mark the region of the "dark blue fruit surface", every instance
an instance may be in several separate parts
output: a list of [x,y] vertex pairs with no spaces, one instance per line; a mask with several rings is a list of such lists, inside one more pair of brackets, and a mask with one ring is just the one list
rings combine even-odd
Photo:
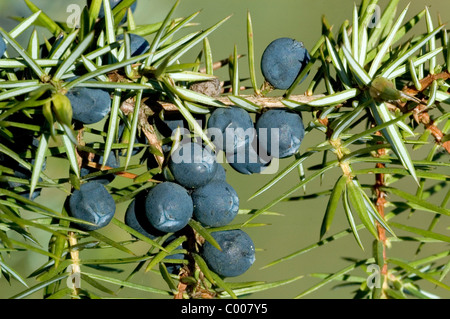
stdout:
[[161,236],[166,233],[157,230],[152,226],[146,216],[145,201],[146,198],[138,195],[129,205],[126,211],[124,219],[125,224],[129,226],[143,235],[151,239]]
[[241,275],[248,270],[255,260],[255,249],[254,244],[250,237],[246,233],[238,229],[236,230],[218,231],[210,233],[221,247],[222,251],[219,250],[208,242],[205,242],[202,252],[203,257],[210,269],[219,275],[225,277],[232,277]]
[[[152,226],[146,216],[145,211],[145,205],[146,195],[142,191],[129,205],[126,211],[124,219],[125,224],[137,231],[143,235],[151,239],[155,239],[165,234],[165,232],[158,231]],[[178,273],[182,265],[178,263],[165,263],[167,269],[169,273],[174,274]],[[180,253],[169,255],[164,258],[166,259],[184,259],[184,254]],[[164,246],[168,245],[172,241],[177,238],[173,235],[171,235],[164,244]],[[176,249],[182,249],[181,245]]]
[[204,185],[211,181],[215,174],[218,165],[215,154],[207,147],[203,147],[201,144],[195,143],[186,143],[179,146],[173,153],[169,161],[169,168],[176,181],[183,186],[189,188],[196,188]]
[[221,164],[218,163],[216,170],[216,172],[214,176],[210,182],[215,181],[226,181],[226,172],[224,168]]
[[205,226],[218,227],[224,226],[230,223],[235,217],[239,210],[239,198],[235,190],[227,183],[223,181],[213,181],[193,191],[191,195],[194,206],[194,218]]
[[147,218],[153,227],[162,232],[175,232],[180,230],[186,226],[191,218],[193,213],[193,205],[192,200],[186,189],[179,185],[171,182],[164,182],[157,185],[151,189],[147,196],[145,205]]
[[299,149],[304,136],[305,131],[301,116],[298,114],[287,110],[273,109],[262,114],[256,122],[256,129],[261,146],[264,147],[268,155],[279,158],[286,158],[296,153]]
[[107,190],[104,185],[96,182],[87,182],[89,183],[82,184],[79,190],[75,190],[70,197],[69,202],[70,212],[71,216],[95,224],[93,226],[82,223],[76,224],[82,229],[90,231],[99,229],[108,225],[114,216],[116,209],[115,201],[114,200]]
[[2,37],[0,35],[0,58],[3,57],[4,54],[6,50],[6,44]]
[[252,142],[255,135],[254,124],[248,112],[241,108],[237,107],[231,107],[227,108],[218,108],[213,111],[207,123],[208,135],[211,136],[211,140],[216,146],[218,148],[229,154],[233,154],[240,148]]
[[303,43],[290,38],[280,38],[273,41],[268,45],[263,54],[261,60],[261,70],[265,79],[275,88],[285,90],[291,86],[299,74],[310,60],[310,56],[307,50],[304,48]]
[[105,118],[110,111],[111,107],[111,99],[109,93],[101,89],[94,89],[82,87],[76,87],[69,90],[66,95],[69,99],[71,103],[73,112],[73,119],[85,124],[93,124],[98,122]]
[[263,171],[271,164],[272,157],[266,154],[266,150],[261,150],[261,152],[257,152],[258,148],[258,140],[255,138],[254,142],[248,145],[244,148],[239,149],[236,153],[227,156],[227,161],[233,169],[242,174],[248,175],[261,173]]
[[[130,41],[131,57],[137,56],[141,55],[145,53],[150,49],[150,45],[146,39],[141,36],[135,34],[129,33]],[[125,35],[121,34],[116,37],[117,42],[118,41],[122,41],[124,38],[124,36]]]

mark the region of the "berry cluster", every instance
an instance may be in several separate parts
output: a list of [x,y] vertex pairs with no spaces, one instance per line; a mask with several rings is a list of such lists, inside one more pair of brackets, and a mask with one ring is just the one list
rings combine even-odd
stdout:
[[[255,261],[255,249],[251,239],[243,230],[213,230],[215,228],[229,225],[239,212],[239,197],[231,185],[227,183],[225,169],[217,160],[216,151],[192,139],[188,124],[184,117],[178,114],[152,118],[159,135],[173,141],[178,128],[186,132],[175,144],[163,143],[162,149],[167,160],[164,164],[164,173],[160,174],[160,181],[148,191],[141,191],[128,206],[124,219],[125,224],[152,240],[171,233],[164,244],[168,244],[184,232],[190,221],[194,220],[211,231],[211,235],[220,246],[221,251],[207,241],[197,248],[210,268],[219,275],[226,277],[237,276],[245,272]],[[274,109],[264,112],[253,121],[249,113],[239,106],[215,108],[206,121],[206,115],[195,115],[217,149],[224,152],[226,160],[233,169],[243,174],[260,173],[269,166],[273,158],[289,157],[298,151],[304,135],[304,129],[301,116],[297,113],[282,109]],[[88,180],[72,193],[69,200],[69,209],[72,216],[86,222],[75,226],[88,231],[96,230],[108,225],[115,215],[116,205],[106,186],[114,180],[114,175],[110,174],[89,178],[96,171],[91,167],[82,167],[81,176]],[[273,45],[285,44],[286,40],[272,42],[263,56],[262,66],[264,77],[276,88],[282,88],[294,81],[291,72],[299,73],[309,57],[303,46],[291,41],[288,43],[296,50],[289,50],[290,57],[283,58]],[[75,86],[66,94],[72,106],[74,121],[81,126],[98,123],[108,117],[111,110],[111,98],[108,90]],[[140,55],[150,50],[148,42],[140,36],[130,34],[131,56]],[[291,63],[292,58],[301,60],[298,69],[280,73],[278,78],[272,75],[279,71],[273,69],[286,67],[285,63]],[[111,152],[105,165],[111,168],[120,168],[120,159],[115,152]],[[118,127],[118,139],[127,141],[124,135],[129,128],[122,122]],[[170,273],[179,273],[182,263],[165,263]],[[103,164],[103,156],[95,155],[88,160],[99,164]],[[186,259],[185,253],[176,253],[166,257],[172,259]],[[134,148],[133,155],[140,152],[142,148]],[[113,8],[121,1],[110,1]],[[147,143],[136,136],[136,143]],[[282,58],[274,64],[269,65],[275,58]],[[123,35],[119,35],[116,40],[123,41]],[[266,72],[269,66],[271,72]]]
[[297,113],[283,109],[271,109],[256,117],[256,121],[254,124],[249,113],[242,108],[234,107],[228,108],[219,108],[212,112],[207,124],[209,136],[217,148],[223,150],[226,156],[226,159],[230,166],[240,173],[249,175],[255,173],[261,173],[269,166],[273,158],[284,158],[294,155],[299,149],[305,132],[301,116]]
[[[168,233],[182,233],[191,219],[195,219],[205,227],[219,227],[228,225],[237,216],[239,209],[239,198],[233,187],[226,182],[226,172],[222,165],[217,162],[215,152],[201,144],[191,141],[183,142],[172,152],[170,145],[166,149],[167,153],[171,152],[166,168],[171,179],[162,177],[163,181],[155,186],[149,191],[143,191],[130,203],[127,209],[124,220],[126,224],[147,237],[154,239]],[[254,246],[248,235],[240,230],[213,232],[213,237],[222,248],[222,252],[206,242],[201,253],[212,270],[223,276],[236,276],[245,272],[252,264],[254,260]],[[107,176],[96,177],[81,185],[80,189],[74,191],[70,198],[70,211],[72,216],[92,224],[76,224],[84,230],[95,230],[105,227],[112,219],[115,213],[115,202],[104,186],[113,181]],[[171,128],[185,127],[186,123],[181,116],[164,119],[164,128]],[[114,168],[120,165],[113,151],[105,164]],[[243,256],[241,262],[232,262],[227,269],[225,265],[230,261],[230,255],[236,252]],[[169,271],[175,273],[180,270],[180,264],[172,264],[167,265]],[[185,259],[184,254],[175,254],[165,257],[172,259]],[[92,168],[83,168],[81,174],[85,176],[92,172]],[[99,163],[103,161],[102,156],[95,156],[93,161]],[[170,236],[166,241],[168,245],[177,236]]]
[[[142,197],[136,199],[128,208],[125,219],[126,224],[145,235],[151,238],[167,233],[173,233],[182,232],[191,219],[198,221],[205,227],[218,227],[225,226],[234,220],[239,210],[239,198],[233,187],[226,182],[226,172],[222,165],[218,163],[214,152],[209,148],[199,143],[184,140],[173,152],[169,146],[168,151],[172,151],[166,167],[172,179],[158,184]],[[222,252],[207,242],[201,247],[201,253],[210,268],[218,274],[224,276],[237,276],[245,272],[253,263],[255,256],[253,243],[247,234],[241,230],[217,231],[212,233],[217,242],[222,247]],[[184,127],[186,123],[179,117],[164,119],[165,127],[174,129]],[[230,255],[237,254],[243,256],[238,263],[234,262],[230,263]],[[178,271],[179,267],[173,265],[169,268],[173,271]],[[170,258],[174,259],[185,256],[170,255]],[[173,238],[169,237],[168,242]]]
[[[208,147],[190,140],[186,143],[183,139],[176,149],[166,148],[171,153],[166,167],[172,179],[166,179],[152,188],[149,192],[143,192],[130,203],[125,216],[125,223],[140,233],[153,239],[164,234],[182,232],[192,218],[206,227],[222,227],[232,222],[239,212],[239,197],[233,187],[226,182],[226,172],[222,165],[217,162],[216,154]],[[236,159],[229,164],[239,172],[246,174],[261,172],[271,161],[262,161],[254,149],[255,141],[259,139],[263,144],[264,151],[269,152],[270,156],[287,157],[298,151],[304,132],[301,117],[295,113],[283,110],[269,110],[259,117],[255,125],[246,111],[237,107],[215,109],[207,123],[208,130],[219,129],[220,137],[213,140],[218,149],[224,150],[228,160],[231,156]],[[236,276],[245,272],[254,262],[254,246],[248,235],[241,230],[229,230],[212,232],[214,238],[222,248],[221,252],[207,241],[202,248],[202,255],[212,270],[223,276]],[[115,206],[114,201],[103,185],[113,180],[97,178],[84,184],[71,195],[70,206],[73,216],[97,225],[78,225],[87,230],[94,230],[106,226],[115,214]],[[175,129],[186,125],[182,118],[173,117],[164,121],[165,127]],[[277,143],[273,143],[269,138],[261,138],[263,129],[277,131]],[[112,153],[107,166],[116,167],[120,166]],[[175,264],[168,268],[175,272],[179,271],[179,265]],[[174,259],[185,257],[178,254],[167,256]],[[254,161],[253,154],[257,155],[260,160]],[[226,152],[231,144],[232,152]],[[170,236],[168,243],[176,237]],[[101,156],[97,162],[103,162]],[[244,134],[249,129],[250,135]],[[226,141],[219,144],[219,140]]]
[[[212,236],[222,249],[219,250],[206,240],[198,249],[210,268],[222,277],[237,276],[245,272],[255,261],[254,245],[250,237],[240,229],[221,231],[213,228],[226,226],[234,220],[239,210],[239,198],[237,193],[227,181],[225,169],[217,160],[215,151],[191,138],[188,123],[178,112],[176,116],[166,114],[164,119],[154,119],[158,131],[161,135],[171,139],[178,127],[188,132],[174,149],[167,142],[163,147],[167,160],[160,182],[148,191],[142,191],[129,205],[124,218],[125,224],[147,237],[153,239],[169,233],[174,233],[166,241],[166,245],[176,238],[178,233],[182,233],[192,219],[211,230]],[[215,109],[206,121],[206,115],[196,115],[198,120],[206,125],[207,133],[217,149],[223,151],[227,161],[233,169],[243,174],[260,173],[269,166],[273,158],[285,158],[297,152],[304,135],[304,128],[300,114],[280,109],[267,111],[257,117],[255,123],[247,111],[236,106]],[[86,181],[73,191],[68,201],[68,212],[81,221],[73,225],[87,231],[97,230],[109,225],[116,212],[116,204],[107,187],[115,178],[114,174],[95,176],[96,168],[83,165],[79,175]],[[273,87],[282,89],[290,86],[310,56],[299,42],[283,38],[272,42],[264,53],[262,60],[262,70],[266,79]],[[110,93],[107,89],[83,87],[73,87],[65,95],[70,102],[75,127],[82,128],[86,125],[96,124],[104,120],[107,128],[112,105]],[[149,42],[139,35],[129,33],[131,56],[142,55],[150,49]],[[105,165],[112,169],[120,167],[119,153],[112,150],[105,164],[102,155],[90,154],[89,162]],[[13,175],[19,179],[30,179],[29,172],[22,165],[16,165]],[[126,134],[129,129],[125,123],[119,123],[117,131],[117,139],[127,142]],[[178,273],[182,264],[167,264],[170,273]],[[7,45],[0,37],[0,57],[4,54]],[[186,255],[177,253],[167,257],[173,259],[184,259]],[[16,188],[23,184],[19,182],[9,182],[8,188]],[[110,0],[111,8],[116,6],[122,1]],[[144,139],[138,136],[135,143],[145,144]],[[29,145],[38,148],[38,142],[35,138]],[[79,75],[64,79],[67,82],[74,81]],[[116,37],[119,42],[124,41],[124,34]],[[135,147],[133,156],[143,148]],[[104,17],[103,6],[98,17]],[[136,2],[130,9],[136,10]],[[39,196],[39,190],[32,198]],[[51,41],[60,41],[54,37]],[[47,54],[43,48],[42,54]]]

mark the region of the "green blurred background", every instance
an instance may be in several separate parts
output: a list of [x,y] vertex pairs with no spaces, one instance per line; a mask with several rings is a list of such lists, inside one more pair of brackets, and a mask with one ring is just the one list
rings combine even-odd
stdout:
[[[318,241],[320,227],[327,202],[325,196],[305,201],[280,203],[272,209],[284,216],[262,216],[254,221],[271,224],[265,227],[247,228],[246,232],[252,237],[258,250],[256,262],[248,272],[232,281],[248,281],[259,280],[272,281],[286,279],[301,275],[305,277],[289,285],[252,295],[256,298],[291,298],[319,281],[306,275],[313,272],[327,273],[342,269],[350,263],[344,258],[371,258],[371,239],[367,232],[360,232],[366,248],[363,252],[350,235],[335,242],[313,250],[301,256],[269,268],[261,270],[260,268],[272,261]],[[257,66],[264,48],[273,40],[279,37],[291,37],[304,42],[306,48],[311,48],[321,35],[321,18],[324,14],[337,30],[345,19],[351,20],[354,1],[306,0],[230,0],[222,1],[200,0],[183,0],[175,13],[174,17],[184,17],[198,10],[203,10],[194,21],[201,24],[194,29],[205,29],[227,16],[233,16],[209,37],[214,59],[218,60],[229,57],[235,44],[239,52],[245,54],[247,50],[246,25],[247,10],[252,15]],[[238,174],[225,164],[228,182],[237,190],[241,200],[241,208],[259,208],[298,182],[298,176],[295,172],[276,187],[251,201],[247,200],[254,192],[271,179],[274,175],[258,175],[246,176]],[[166,0],[139,0],[135,16],[137,24],[147,24],[162,21],[174,2]],[[30,12],[22,0],[0,0],[0,25],[8,31],[17,24],[10,16],[28,16]],[[437,12],[441,13],[442,21],[447,22],[450,18],[450,3],[446,0],[416,0],[411,3],[406,19],[410,18],[428,5],[437,25]],[[52,0],[33,0],[35,4],[56,20],[65,21],[71,13],[66,11],[69,4],[85,5],[85,0],[56,1]],[[419,258],[444,249],[442,245],[428,244],[418,256],[413,255],[418,244],[394,244],[387,255],[412,259]],[[34,253],[26,254],[17,253],[9,261],[10,266],[19,267],[23,276],[27,276],[47,259]],[[354,287],[333,289],[333,285],[328,285],[306,297],[308,298],[349,298]],[[339,172],[333,171],[326,174],[321,182],[316,181],[307,185],[307,194],[332,188]],[[37,200],[59,210],[66,194],[59,191],[45,190]],[[49,158],[46,171],[52,178],[67,173],[67,163],[60,160]],[[154,273],[136,275],[133,282],[160,287],[166,286]],[[15,282],[10,286],[4,279],[0,279],[0,298],[8,297],[22,290],[23,286]],[[418,226],[428,225],[433,215],[420,211],[408,218],[408,224]],[[348,227],[343,210],[339,208],[329,234],[333,234]],[[307,135],[301,147],[301,152],[322,140],[323,136],[314,132]],[[113,238],[124,239],[124,232],[111,224],[103,231]],[[119,296],[124,296],[160,298],[160,295],[151,295],[125,290]],[[98,257],[98,251],[94,250],[85,255],[90,258],[111,258],[116,252],[111,250]],[[245,57],[240,60],[241,79],[248,77],[247,61]],[[201,49],[200,45],[182,58],[187,62],[192,62]],[[121,219],[129,202],[118,205],[117,217]],[[425,31],[424,19],[412,32],[410,36]],[[215,73],[223,80],[228,80],[228,69]],[[322,157],[314,157],[306,163],[306,167],[319,163]],[[295,93],[302,94],[311,77],[296,89]],[[407,191],[416,192],[408,179],[403,184]],[[447,225],[438,225],[436,231],[448,234]],[[132,248],[138,253],[144,253],[145,245],[137,245]],[[121,187],[126,182],[118,177],[112,186]],[[291,158],[280,161],[280,169],[291,162]],[[23,34],[19,40],[25,44],[29,34]],[[117,275],[121,280],[128,275],[126,271]],[[258,83],[262,84],[262,77],[258,66]],[[400,0],[400,9],[410,2]],[[305,124],[310,118],[310,114],[304,114]],[[432,292],[435,288],[430,285],[423,285]],[[46,235],[42,235],[42,244],[46,245]],[[379,1],[383,9],[388,1]],[[236,222],[245,220],[238,216]],[[39,298],[41,294],[36,294],[31,297]],[[360,276],[368,276],[361,271]],[[435,200],[439,202],[439,193]],[[248,81],[242,84],[250,85]]]

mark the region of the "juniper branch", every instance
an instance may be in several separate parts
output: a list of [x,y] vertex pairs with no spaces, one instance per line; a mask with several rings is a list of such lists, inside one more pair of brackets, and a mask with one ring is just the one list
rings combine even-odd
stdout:
[[[239,96],[263,108],[283,108],[287,107],[282,103],[284,97],[280,96],[272,97],[265,96],[245,95],[241,95]],[[292,95],[289,99],[295,102],[306,104],[318,98],[326,96],[322,94],[318,94],[313,96],[299,95]],[[173,104],[168,102],[162,101],[158,101],[157,104],[161,106],[164,110],[169,112],[174,111],[178,111],[177,107]],[[226,106],[230,106],[235,104],[226,96],[217,97],[217,100]]]

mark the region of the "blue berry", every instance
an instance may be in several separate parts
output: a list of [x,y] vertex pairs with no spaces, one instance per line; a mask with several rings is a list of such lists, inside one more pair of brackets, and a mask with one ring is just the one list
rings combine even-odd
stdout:
[[2,37],[0,35],[0,59],[3,56],[6,50],[6,44]]
[[227,156],[227,161],[231,167],[239,173],[248,175],[261,173],[263,171],[271,164],[272,157],[267,155],[265,150],[261,150],[261,155],[254,149],[258,149],[257,140],[256,138],[252,144],[246,145],[246,147],[239,150],[235,153]]
[[[126,211],[124,219],[125,224],[137,231],[143,235],[153,240],[165,234],[165,233],[157,230],[152,226],[146,216],[145,211],[145,204],[146,194],[140,193],[129,205]],[[182,265],[178,263],[165,263],[165,264],[169,273],[174,274],[178,273]],[[180,253],[169,255],[163,259],[184,259],[184,254]],[[173,234],[166,240],[165,245],[167,245],[176,238]],[[176,249],[182,249],[181,245]]]
[[176,181],[183,186],[189,188],[195,188],[200,187],[210,182],[216,173],[217,165],[215,154],[210,149],[197,143],[183,143],[173,153],[169,161],[169,168]]
[[280,38],[271,42],[264,51],[261,61],[261,70],[265,79],[275,88],[285,90],[291,86],[297,77],[310,60],[310,56],[307,50],[304,48],[303,43],[290,38]]
[[83,87],[76,87],[69,90],[66,95],[69,99],[71,103],[73,112],[73,119],[85,124],[93,124],[98,122],[105,118],[110,111],[111,107],[111,99],[109,93],[101,89],[94,89]]
[[216,240],[222,250],[222,252],[206,241],[202,251],[202,255],[209,268],[221,276],[226,277],[232,277],[241,275],[248,270],[255,260],[255,249],[254,244],[250,237],[246,233],[238,229],[237,230],[217,231],[211,233],[212,237]]
[[267,152],[268,155],[279,158],[286,158],[296,153],[299,149],[304,136],[305,131],[301,116],[298,114],[287,110],[273,109],[266,112],[259,117],[256,123],[256,128],[258,137],[261,144]]
[[239,198],[235,190],[227,183],[223,181],[213,181],[195,190],[191,194],[194,206],[194,218],[205,226],[218,227],[224,226],[230,223],[236,216],[239,210]]
[[145,201],[145,197],[140,196],[138,195],[129,205],[126,211],[124,219],[125,224],[129,226],[143,235],[151,239],[154,239],[166,233],[157,230],[152,226],[146,216]]
[[213,111],[207,123],[208,134],[211,138],[211,140],[216,146],[218,148],[229,154],[233,154],[239,149],[252,142],[255,136],[255,132],[253,122],[248,112],[241,108],[237,107],[230,107],[228,108],[218,108]]
[[153,227],[162,232],[175,232],[180,230],[186,226],[191,218],[193,213],[193,205],[192,200],[186,189],[179,185],[171,182],[164,182],[157,185],[151,189],[147,196],[145,205],[146,209],[146,216]]
[[70,212],[71,216],[94,224],[93,226],[81,223],[77,224],[81,229],[89,231],[100,229],[108,225],[114,216],[116,208],[115,202],[113,198],[102,184],[95,182],[87,182],[89,183],[82,184],[79,190],[75,190],[70,197],[69,202]]
[[[129,34],[130,40],[131,57],[138,56],[144,54],[150,49],[150,45],[146,39],[141,36],[131,33]],[[117,42],[118,41],[122,41],[124,38],[124,36],[125,35],[121,34],[116,37]]]
[[218,164],[216,170],[216,172],[214,176],[210,182],[215,181],[226,181],[226,172],[224,168],[221,164]]

